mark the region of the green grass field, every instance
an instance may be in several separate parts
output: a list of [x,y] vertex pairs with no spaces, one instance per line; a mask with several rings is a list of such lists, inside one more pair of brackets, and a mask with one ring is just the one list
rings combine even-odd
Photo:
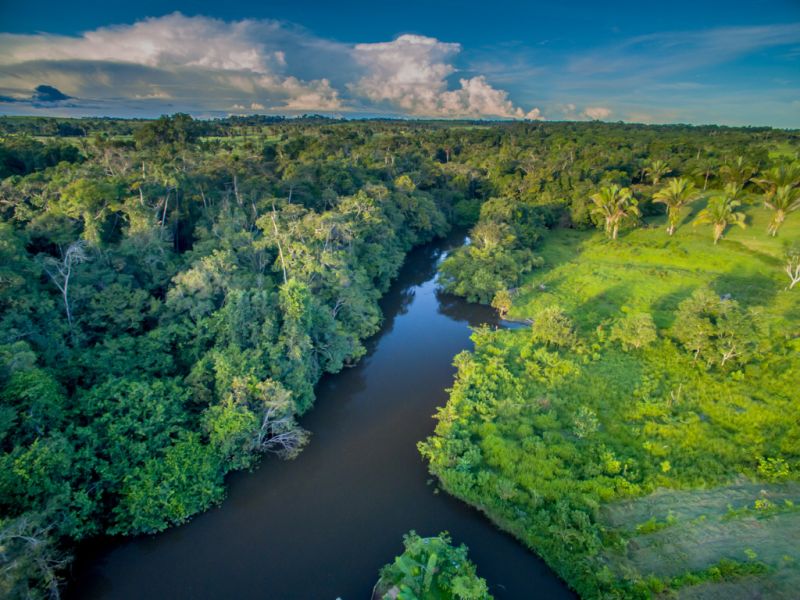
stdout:
[[607,240],[600,232],[559,229],[548,234],[540,251],[545,260],[545,267],[535,272],[520,289],[509,316],[519,319],[529,318],[543,307],[556,303],[564,307],[584,330],[594,329],[605,318],[618,315],[621,310],[650,312],[659,327],[670,327],[677,304],[702,285],[709,285],[720,294],[729,294],[745,306],[770,306],[769,318],[785,319],[796,328],[800,322],[799,290],[786,291],[789,279],[783,271],[783,255],[788,244],[800,241],[800,214],[790,215],[776,238],[766,234],[770,213],[759,205],[747,208],[747,229],[729,228],[717,246],[713,245],[710,226],[691,226],[689,208],[683,224],[671,238],[665,233],[663,217],[650,219],[646,228],[639,228],[623,233],[618,241]]

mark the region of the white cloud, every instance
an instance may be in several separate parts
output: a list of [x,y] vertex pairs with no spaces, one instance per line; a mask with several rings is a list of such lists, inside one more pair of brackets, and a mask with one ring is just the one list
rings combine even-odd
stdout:
[[44,82],[54,86],[77,98],[135,100],[169,100],[182,109],[223,109],[234,101],[239,106],[255,110],[341,109],[341,100],[327,79],[302,79],[287,72],[287,53],[278,46],[285,45],[290,50],[298,50],[307,36],[303,32],[273,21],[251,20],[228,22],[200,16],[190,17],[175,13],[164,17],[146,19],[133,24],[104,27],[73,37],[44,34],[26,35],[0,34],[0,90],[17,94]]
[[449,90],[447,78],[457,71],[451,60],[462,50],[459,44],[442,42],[434,38],[410,34],[400,36],[391,42],[356,44],[353,54],[356,62],[364,68],[366,74],[348,87],[351,92],[377,103],[385,103],[413,115],[425,116],[460,117],[541,118],[540,109],[534,109],[527,113],[509,101],[508,92],[491,87],[484,76],[459,79],[460,88]]
[[280,63],[280,57],[267,51],[265,45],[257,42],[255,35],[280,26],[272,22],[247,20],[229,23],[205,17],[187,17],[177,12],[163,17],[145,19],[130,25],[117,25],[89,31],[78,37],[60,36],[44,34],[28,35],[0,35],[0,63],[6,64],[44,60],[76,60],[122,62],[162,68],[179,67],[198,67],[221,70],[242,70],[263,73],[270,72],[270,62]]
[[583,114],[590,119],[595,120],[602,120],[606,119],[611,115],[612,111],[605,107],[588,107],[584,110]]
[[245,20],[230,22],[199,16],[190,17],[175,13],[127,24],[102,27],[77,36],[0,34],[0,95],[28,97],[35,86],[45,82],[80,100],[137,103],[155,108],[158,102],[168,111],[248,110],[293,112],[358,110],[376,112],[384,110],[413,116],[534,119],[544,118],[537,107],[527,111],[514,104],[506,91],[493,87],[483,74],[452,81],[458,71],[455,60],[462,46],[419,35],[401,35],[393,41],[350,45],[321,39],[298,27],[270,20]]

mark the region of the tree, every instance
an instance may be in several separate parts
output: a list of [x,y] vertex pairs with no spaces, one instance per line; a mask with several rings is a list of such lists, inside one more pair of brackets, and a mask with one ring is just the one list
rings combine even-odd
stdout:
[[657,185],[664,176],[671,172],[672,170],[666,162],[662,160],[654,160],[644,170],[645,175],[650,179],[653,185]]
[[790,280],[789,290],[792,289],[800,280],[800,247],[796,247],[787,251],[786,255],[785,270]]
[[73,274],[73,270],[75,266],[88,260],[88,256],[85,249],[85,241],[79,240],[71,243],[63,253],[61,260],[56,259],[48,256],[42,261],[42,265],[48,275],[59,290],[61,292],[69,325],[72,326],[72,314],[69,297],[69,287],[71,278]]
[[256,381],[252,378],[235,377],[232,382],[230,393],[223,403],[209,408],[203,419],[208,432],[211,445],[216,448],[225,464],[232,470],[250,467],[258,453],[271,452],[285,459],[296,458],[308,439],[308,433],[297,425],[294,416],[291,395],[282,385],[272,380]]
[[505,317],[511,308],[512,304],[512,299],[508,289],[500,289],[495,295],[490,305],[497,310],[501,318]]
[[590,209],[592,214],[598,218],[603,219],[606,235],[612,239],[616,239],[620,225],[624,221],[633,217],[638,217],[640,213],[636,201],[628,187],[622,188],[616,184],[603,188],[597,193],[591,196],[594,206]]
[[93,177],[81,177],[63,187],[56,205],[63,214],[75,219],[81,219],[83,223],[82,237],[89,242],[96,243],[102,242],[104,225],[108,216],[121,208],[119,201],[121,189],[118,180],[95,176]]
[[5,598],[18,598],[22,599],[47,598],[56,600],[60,598],[59,588],[62,572],[70,561],[59,549],[51,527],[42,524],[42,515],[26,514],[14,519],[0,519],[0,595]]
[[657,339],[657,331],[651,315],[647,313],[631,313],[616,321],[612,327],[610,339],[619,341],[626,350],[629,347],[637,349],[648,346]]
[[778,188],[783,186],[796,187],[800,186],[800,165],[794,164],[780,164],[762,172],[758,177],[754,177],[750,180],[760,187],[764,191],[765,200],[769,200],[775,195]]
[[670,236],[673,235],[678,225],[682,208],[696,200],[701,196],[691,181],[682,177],[680,178],[670,178],[665,186],[654,194],[653,198],[655,202],[664,204],[667,210],[668,224],[667,231]]
[[722,194],[711,198],[706,208],[700,211],[694,221],[694,225],[709,224],[713,227],[714,244],[718,243],[728,225],[735,225],[746,229],[745,215],[737,210],[742,203],[736,198],[740,195],[741,188],[735,184],[728,184]]
[[688,298],[679,304],[672,332],[674,338],[693,354],[695,360],[704,359],[707,364],[723,367],[728,363],[745,363],[751,357],[758,339],[754,315],[742,309],[736,300],[721,298],[711,290],[702,288],[697,290]]
[[765,194],[765,206],[775,212],[768,227],[768,233],[773,236],[776,236],[787,215],[800,209],[800,189],[788,184],[778,186],[772,194]]
[[756,170],[755,168],[747,164],[743,156],[738,156],[733,162],[723,165],[720,169],[720,176],[727,184],[735,184],[741,187],[749,180]]
[[703,179],[703,186],[702,190],[706,191],[710,177],[714,174],[717,166],[716,162],[708,159],[704,159],[693,169],[692,174]]
[[202,443],[197,433],[184,432],[173,445],[169,446],[161,456],[151,458],[143,465],[125,475],[121,503],[113,510],[117,517],[115,525],[109,533],[135,534],[161,531],[170,525],[184,522],[195,513],[205,510],[222,499],[223,494],[221,465],[213,448]]
[[491,600],[486,581],[477,576],[475,566],[468,558],[466,546],[453,547],[449,534],[445,532],[434,537],[422,538],[412,531],[403,538],[404,552],[382,568],[380,580],[376,588],[382,599],[415,600],[424,600],[432,598],[446,598],[456,600]]
[[575,346],[578,340],[574,330],[572,322],[565,313],[562,308],[556,305],[552,305],[539,311],[535,316],[532,328],[532,338],[534,342],[543,343],[548,346],[553,346],[570,348]]
[[134,132],[133,137],[138,147],[145,148],[156,148],[163,145],[172,144],[179,146],[184,146],[196,140],[200,132],[197,124],[190,115],[183,113],[177,113],[171,116],[162,115],[159,119],[145,123]]

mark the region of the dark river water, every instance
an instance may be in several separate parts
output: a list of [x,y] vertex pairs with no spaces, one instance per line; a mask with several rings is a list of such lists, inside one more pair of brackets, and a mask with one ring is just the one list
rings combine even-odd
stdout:
[[435,269],[444,252],[462,239],[450,239],[412,250],[394,285],[382,301],[385,325],[368,343],[368,355],[355,367],[325,378],[319,384],[315,409],[302,418],[302,425],[313,433],[310,444],[294,462],[267,457],[254,473],[237,473],[227,479],[229,494],[222,504],[185,525],[154,536],[98,543],[79,552],[68,593],[75,598],[141,599],[222,598],[368,600],[380,568],[402,550],[401,536],[411,528],[425,536],[448,530],[456,543],[464,543],[496,598],[527,599],[575,598],[541,560],[508,535],[495,528],[481,513],[436,489],[415,446],[434,430],[433,412],[447,401],[445,389],[453,383],[452,357],[470,346],[470,326],[498,323],[492,310],[437,292]]

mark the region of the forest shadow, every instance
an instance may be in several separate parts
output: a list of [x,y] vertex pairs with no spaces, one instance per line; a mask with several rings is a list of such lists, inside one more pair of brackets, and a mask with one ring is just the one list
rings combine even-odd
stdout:
[[711,282],[711,288],[722,297],[730,293],[731,298],[739,302],[742,306],[747,307],[759,305],[766,305],[772,301],[782,286],[772,278],[760,273],[751,272],[746,274],[730,273],[721,275]]
[[594,327],[600,324],[600,322],[609,317],[616,317],[621,314],[620,309],[631,295],[631,290],[629,285],[618,283],[607,288],[578,305],[575,310],[575,316],[577,320],[583,323],[587,326]]
[[673,326],[678,305],[686,299],[689,298],[696,288],[694,287],[684,286],[673,292],[662,296],[651,305],[653,309],[652,314],[654,320],[659,328],[667,329]]
[[700,211],[706,208],[708,201],[707,197],[696,201],[690,204],[688,212],[684,212],[678,226],[692,226],[691,223],[697,216]]

